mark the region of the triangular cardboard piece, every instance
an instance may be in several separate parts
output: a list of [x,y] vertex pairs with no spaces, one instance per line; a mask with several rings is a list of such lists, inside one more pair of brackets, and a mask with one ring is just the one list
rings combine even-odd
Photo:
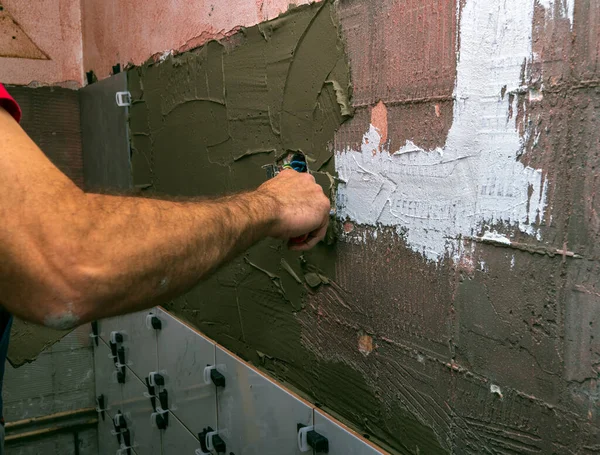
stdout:
[[0,3],[0,57],[6,57],[32,59],[45,60],[49,60],[49,58],[30,38],[7,10]]

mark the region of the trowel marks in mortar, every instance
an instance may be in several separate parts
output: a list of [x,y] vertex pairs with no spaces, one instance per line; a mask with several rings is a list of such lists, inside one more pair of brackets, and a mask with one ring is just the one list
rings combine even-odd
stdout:
[[[172,196],[219,196],[227,193],[252,189],[267,181],[264,165],[272,164],[290,151],[303,151],[318,182],[329,191],[334,173],[332,142],[336,131],[351,113],[349,106],[349,71],[331,0],[294,9],[274,20],[243,30],[220,42],[213,41],[195,50],[166,58],[161,62],[151,61],[128,72],[128,82],[133,102],[130,111],[133,181],[136,186]],[[245,255],[224,267],[208,280],[174,303],[174,308],[193,308],[193,322],[209,335],[233,348],[231,340],[242,340],[254,349],[281,358],[294,358],[300,329],[291,312],[300,310],[310,284],[303,281],[303,277],[334,275],[335,256],[326,244],[302,255],[288,251],[283,242],[268,240],[253,247]],[[273,325],[281,329],[280,343],[273,347]]]
[[475,235],[489,224],[503,223],[518,227],[522,232],[539,237],[545,209],[547,183],[541,170],[524,166],[517,159],[524,149],[523,141],[517,129],[516,118],[509,113],[517,110],[517,96],[510,96],[521,89],[523,65],[532,57],[532,24],[535,0],[509,0],[498,2],[483,0],[467,0],[460,13],[460,49],[457,66],[457,79],[454,95],[454,122],[444,147],[427,151],[409,141],[399,150],[391,151],[381,140],[381,134],[373,125],[364,136],[360,150],[337,150],[336,167],[342,182],[339,187],[338,210],[342,218],[347,217],[361,224],[395,226],[399,233],[405,234],[409,246],[430,260],[439,260],[447,254],[457,256],[459,236]]

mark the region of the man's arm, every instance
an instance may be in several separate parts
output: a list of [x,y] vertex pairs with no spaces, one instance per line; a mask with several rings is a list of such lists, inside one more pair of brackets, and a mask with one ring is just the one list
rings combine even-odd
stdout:
[[85,194],[52,164],[6,111],[0,108],[0,303],[10,312],[24,319],[55,328],[68,328],[96,319],[150,307],[186,291],[220,265],[267,236],[287,239],[311,232],[308,241],[294,249],[310,249],[324,237],[329,219],[330,202],[311,175],[285,171],[253,192],[207,201],[176,202],[128,197]]

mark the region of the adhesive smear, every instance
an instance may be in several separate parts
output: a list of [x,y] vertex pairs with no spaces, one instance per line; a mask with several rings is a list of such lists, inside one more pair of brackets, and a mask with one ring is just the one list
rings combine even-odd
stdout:
[[[337,150],[336,165],[341,181],[338,196],[338,212],[341,219],[348,218],[362,224],[392,226],[405,236],[410,247],[432,261],[437,261],[448,253],[458,260],[458,236],[474,235],[488,225],[499,223],[514,226],[526,233],[539,238],[539,227],[545,208],[547,183],[541,170],[523,166],[516,158],[524,149],[523,141],[518,132],[515,118],[509,118],[509,96],[502,98],[503,86],[508,92],[520,89],[522,65],[532,56],[532,27],[534,0],[506,0],[499,2],[484,0],[468,0],[463,8],[460,29],[461,43],[455,91],[454,120],[445,147],[434,150],[424,150],[410,141],[398,151],[391,151],[382,142],[378,130],[372,126],[364,136],[360,150]],[[516,96],[512,110],[517,113]]]

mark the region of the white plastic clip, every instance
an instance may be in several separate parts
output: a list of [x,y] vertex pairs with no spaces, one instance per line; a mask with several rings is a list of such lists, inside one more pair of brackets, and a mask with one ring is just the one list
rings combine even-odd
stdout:
[[[110,410],[110,407],[106,405],[104,408],[100,408],[99,403],[98,405],[97,403],[96,410],[99,413],[106,412]],[[96,402],[98,403],[98,401]]]
[[116,339],[118,335],[121,335],[122,337],[122,333],[118,331],[112,331],[110,334],[110,342],[117,344],[118,343],[117,339]]
[[131,105],[131,95],[129,91],[118,91],[120,92],[116,92],[116,102],[117,106],[122,107],[126,107]]
[[157,418],[160,414],[161,416],[165,414],[169,413],[169,410],[164,410],[159,406],[157,406],[156,411],[157,412],[152,413],[150,417],[151,419],[151,425],[154,425],[154,427],[158,428],[157,419]]
[[314,426],[308,426],[301,428],[298,432],[298,447],[301,453],[302,452],[307,452],[311,450],[312,450],[307,441],[307,436],[308,432],[314,430]]
[[211,376],[210,374],[212,370],[216,370],[218,368],[217,367],[213,365],[214,366],[209,366],[205,367],[203,373],[204,383],[208,385],[212,384]]
[[211,452],[203,452],[202,449],[196,449],[195,451],[195,455],[212,455]]
[[207,449],[212,452],[214,449],[212,437],[218,435],[218,431],[214,431],[212,432],[208,432],[206,435],[205,441]]
[[145,391],[147,392],[143,392],[143,396],[146,398],[155,398],[158,396],[156,395],[151,395],[149,392]]
[[161,385],[156,383],[156,376],[158,375],[162,376],[164,381],[165,375],[166,377],[166,372],[162,371],[158,372],[150,372],[148,377],[150,386],[155,387],[161,387],[165,384]]
[[146,317],[146,327],[150,330],[154,330],[154,328],[152,324],[153,318],[157,318],[156,314],[151,312]]
[[[124,419],[124,417],[122,413],[117,413],[113,418],[112,420],[116,426],[120,427],[119,421],[121,420],[119,419]],[[119,434],[117,433],[113,433],[113,435]]]
[[121,445],[121,448],[117,450],[116,455],[127,455],[128,451],[134,447],[130,446]]

